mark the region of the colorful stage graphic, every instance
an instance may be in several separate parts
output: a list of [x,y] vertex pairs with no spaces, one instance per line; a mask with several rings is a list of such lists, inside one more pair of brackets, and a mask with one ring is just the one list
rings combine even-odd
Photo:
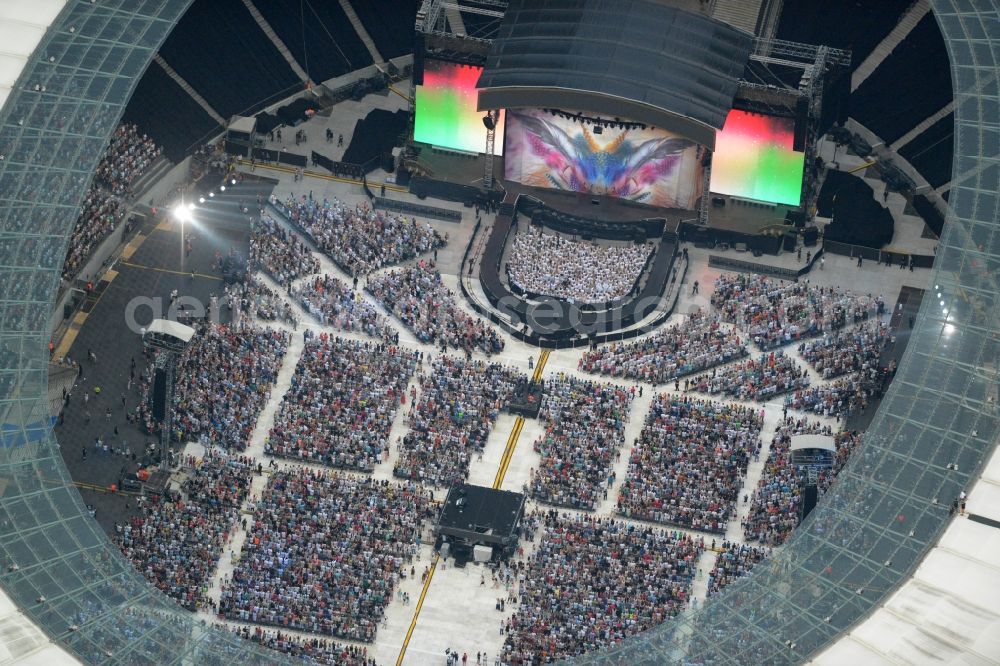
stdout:
[[799,206],[803,175],[804,154],[793,150],[794,120],[790,118],[772,117],[733,109],[728,115],[723,130],[717,133],[715,151],[713,156],[710,188],[711,192],[768,202]]
[[[477,111],[477,92],[476,83],[482,71],[481,67],[431,60],[424,62],[423,84],[416,86],[415,99],[414,140],[440,147],[477,153],[485,153],[486,129],[482,119],[485,113]],[[504,134],[504,115],[501,111],[496,133],[495,154],[502,154]]]
[[507,130],[505,177],[525,185],[592,194],[608,195],[659,207],[693,209],[700,192],[701,179],[700,150],[694,142],[662,130],[606,126],[600,134],[594,132],[595,126],[540,110],[521,109],[507,111]]

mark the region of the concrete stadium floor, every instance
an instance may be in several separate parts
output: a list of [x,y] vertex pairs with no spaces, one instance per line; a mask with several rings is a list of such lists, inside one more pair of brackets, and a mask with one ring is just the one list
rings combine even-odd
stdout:
[[[125,391],[131,357],[135,357],[140,370],[142,359],[139,337],[125,325],[125,307],[135,296],[167,297],[172,288],[206,301],[210,293],[222,293],[221,277],[211,267],[214,251],[227,252],[230,247],[246,249],[246,234],[214,234],[206,227],[196,233],[195,252],[181,264],[179,234],[175,224],[149,224],[139,231],[145,238],[128,260],[115,266],[116,275],[84,323],[69,355],[84,362],[84,376],[74,389],[64,423],[55,430],[75,480],[101,488],[114,481],[124,460],[118,456],[97,456],[91,446],[98,433],[108,439],[115,424],[134,450],[150,438],[124,426],[120,398],[124,390],[129,408],[135,405],[137,390]],[[511,604],[503,614],[494,609],[496,598],[508,596],[506,590],[493,586],[488,573],[481,585],[482,568],[476,565],[456,569],[451,561],[438,564],[421,600],[420,573],[433,562],[430,546],[432,526],[428,523],[416,567],[417,577],[403,581],[399,589],[410,596],[407,604],[397,595],[387,608],[386,620],[369,652],[380,664],[395,663],[405,642],[405,664],[441,663],[446,647],[471,654],[484,650],[492,661],[502,647],[499,623],[515,609]],[[828,256],[823,272],[816,270],[807,278],[814,284],[883,295],[889,308],[894,306],[903,288],[924,288],[931,272],[927,270],[903,271],[866,262],[860,270],[851,258]],[[473,312],[457,291],[459,266],[475,224],[475,212],[456,204],[433,202],[463,212],[461,223],[427,220],[449,238],[448,246],[438,252],[438,266],[463,309]],[[365,200],[359,185],[308,176],[301,182],[293,182],[291,174],[258,166],[254,173],[279,180],[273,191],[280,198],[312,193],[315,198],[334,196],[352,205]],[[263,441],[302,349],[301,329],[326,330],[293,304],[302,322],[280,370],[278,385],[264,409],[252,439],[250,453],[266,463],[271,459],[263,453]],[[712,283],[720,271],[708,266],[708,252],[690,247],[691,267],[671,324],[696,308],[708,309]],[[521,491],[539,460],[531,445],[545,431],[540,421],[527,420],[500,486],[506,490]],[[515,418],[502,414],[492,432],[481,460],[473,461],[469,482],[491,485],[503,460]],[[134,499],[95,490],[84,490],[84,500],[97,508],[97,518],[108,531],[136,509]],[[626,448],[617,469],[620,486],[633,442],[639,433],[655,391],[646,384],[643,397],[634,400],[626,426]],[[751,465],[743,485],[747,492],[757,484],[781,410],[780,399],[764,404],[765,420],[760,461]],[[543,378],[562,373],[575,374],[583,350],[552,351],[544,368]],[[495,359],[526,370],[529,356],[539,361],[539,350],[505,336],[508,345]],[[217,598],[223,577],[230,573],[247,535],[238,528],[218,568],[210,595]],[[391,478],[397,438],[406,431],[402,408],[391,432],[392,453],[373,473],[378,478]],[[693,595],[696,603],[703,602],[715,553],[707,552],[699,562]],[[215,205],[234,214],[235,202],[250,195],[236,188]],[[440,353],[418,342],[394,318],[403,346]],[[726,536],[741,541],[740,520],[750,507],[742,502]],[[618,491],[616,486],[595,513],[611,517]],[[266,477],[256,478],[245,512],[264,488]],[[346,278],[326,257],[320,256],[323,272]],[[86,361],[88,348],[99,356],[96,366]],[[690,284],[698,279],[702,293],[691,296]],[[81,403],[84,390],[92,393],[87,407]],[[81,460],[81,447],[90,447],[86,461]],[[631,387],[635,382],[621,380],[615,383]],[[411,198],[409,194],[393,193],[392,197]],[[897,348],[903,348],[903,336],[898,336]],[[105,417],[106,408],[112,409],[112,420]],[[89,409],[92,416],[88,425],[84,412]],[[524,544],[529,555],[534,544]],[[788,253],[778,260],[795,259]],[[671,393],[672,386],[656,389]],[[207,620],[220,620],[202,612]],[[906,316],[898,318],[905,329]],[[797,357],[793,347],[785,351]]]

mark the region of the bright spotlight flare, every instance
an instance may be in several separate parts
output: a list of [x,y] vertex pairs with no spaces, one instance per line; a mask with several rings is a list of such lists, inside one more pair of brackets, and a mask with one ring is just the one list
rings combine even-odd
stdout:
[[188,222],[192,221],[193,217],[192,213],[194,209],[194,203],[186,205],[184,204],[180,204],[174,207],[173,212],[175,219],[181,222]]

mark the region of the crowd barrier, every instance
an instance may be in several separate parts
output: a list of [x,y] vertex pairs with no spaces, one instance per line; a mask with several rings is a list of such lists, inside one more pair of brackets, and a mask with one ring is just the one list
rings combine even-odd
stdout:
[[800,271],[791,269],[773,266],[762,263],[746,261],[713,254],[709,256],[709,266],[712,267],[737,272],[755,273],[779,278],[789,280],[796,281],[800,275]]
[[428,197],[463,203],[468,206],[476,205],[485,206],[488,200],[498,204],[503,195],[500,191],[487,193],[477,187],[433,179],[422,176],[415,175],[410,178],[409,187],[411,193],[422,199]]
[[914,268],[932,268],[935,259],[935,255],[921,255],[848,244],[824,239],[822,248],[829,253],[855,258],[860,257],[866,260],[878,263],[899,266],[901,261],[908,265],[912,261]]
[[[465,299],[475,311],[505,331],[514,338],[527,344],[541,348],[558,349],[576,348],[614,342],[622,342],[637,337],[655,329],[664,324],[674,312],[681,290],[677,289],[669,306],[661,311],[658,315],[643,326],[628,330],[590,336],[557,340],[543,337],[514,326],[500,316],[493,310],[484,306],[470,294],[464,280],[460,277],[459,282],[460,288]],[[482,223],[477,222],[464,254],[462,265],[466,265],[475,238]],[[685,261],[678,278],[678,284],[683,283],[688,273],[689,263]]]
[[666,226],[666,220],[662,218],[646,218],[622,222],[594,219],[555,210],[545,204],[541,200],[529,195],[522,195],[517,198],[516,206],[519,213],[531,218],[531,223],[541,225],[563,233],[581,236],[585,241],[594,238],[623,241],[643,241],[662,237]]
[[437,207],[373,195],[372,200],[375,208],[406,214],[439,219],[445,221],[460,223],[463,218],[461,212],[449,209]]
[[329,158],[315,151],[312,151],[311,158],[314,165],[325,169],[335,176],[360,179],[364,177],[366,170],[364,166],[351,163],[336,161]]

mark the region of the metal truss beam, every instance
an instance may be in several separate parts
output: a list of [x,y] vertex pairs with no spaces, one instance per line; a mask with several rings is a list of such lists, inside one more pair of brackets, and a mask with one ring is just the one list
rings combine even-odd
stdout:
[[[812,63],[816,59],[820,46],[794,42],[786,40],[756,38],[753,53],[757,55],[767,56],[776,55],[795,58],[802,62]],[[827,60],[832,64],[840,66],[849,66],[851,62],[851,52],[847,50],[824,47],[827,51]]]
[[500,10],[490,9],[475,7],[454,2],[445,2],[440,5],[446,9],[454,9],[465,12],[498,18],[502,18],[504,15],[504,11]]

